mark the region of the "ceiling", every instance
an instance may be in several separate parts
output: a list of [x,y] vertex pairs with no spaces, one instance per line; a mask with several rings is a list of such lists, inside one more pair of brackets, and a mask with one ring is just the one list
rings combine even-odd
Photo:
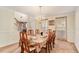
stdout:
[[[74,11],[76,7],[70,6],[42,6],[41,9],[42,15],[46,16],[50,16],[59,14],[64,13],[73,12]],[[38,6],[7,6],[5,7],[16,11],[21,12],[30,16],[39,16],[40,14],[40,7]]]

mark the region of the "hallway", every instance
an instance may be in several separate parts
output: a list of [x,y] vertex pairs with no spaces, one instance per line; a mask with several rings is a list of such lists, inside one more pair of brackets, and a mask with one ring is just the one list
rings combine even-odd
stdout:
[[[70,42],[60,40],[56,40],[55,43],[55,48],[52,49],[51,53],[77,53],[78,52],[76,48],[73,43],[68,43]],[[19,53],[20,52],[20,48],[18,47],[18,43],[15,43],[15,44],[2,48],[0,48],[0,53]],[[46,50],[43,49],[42,48],[41,53],[46,53],[44,51]]]

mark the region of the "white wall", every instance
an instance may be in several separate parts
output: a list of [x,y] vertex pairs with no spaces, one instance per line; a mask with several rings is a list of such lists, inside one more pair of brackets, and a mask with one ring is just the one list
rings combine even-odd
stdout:
[[67,16],[67,41],[72,42],[74,42],[75,36],[75,22],[74,24],[75,20],[74,12],[69,12],[71,13],[65,13],[57,15],[52,18],[56,19],[54,18],[59,17]]
[[14,18],[14,11],[10,10],[9,10],[5,8],[0,7],[0,47],[7,46],[5,45],[14,44],[12,43],[18,42],[18,37],[19,39],[18,34],[18,33],[16,29],[16,26],[14,25],[15,21],[13,18]]
[[79,6],[76,10],[75,17],[75,44],[79,52]]

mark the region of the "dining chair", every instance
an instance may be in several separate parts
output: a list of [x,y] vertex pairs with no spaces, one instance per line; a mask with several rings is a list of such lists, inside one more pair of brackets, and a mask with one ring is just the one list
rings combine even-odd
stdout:
[[52,36],[51,32],[49,32],[47,40],[45,46],[42,48],[45,48],[46,53],[49,52],[50,53],[52,49],[52,43],[51,45],[52,41]]
[[19,45],[21,48],[21,53],[25,53],[23,52],[26,51],[28,52],[29,47],[28,49],[28,43],[26,30],[22,30],[24,31],[20,32],[20,36]]
[[24,51],[28,53],[36,49],[35,48],[35,47],[30,46],[30,41],[29,43],[27,32],[23,30],[23,32],[20,32],[20,39],[19,44],[21,48],[21,53],[24,53]]
[[35,35],[40,34],[40,33],[39,29],[36,29],[35,31]]
[[52,39],[50,35],[46,44],[47,53],[48,52],[49,52],[49,54],[52,49],[52,45],[51,42],[52,44]]
[[29,31],[28,29],[28,35],[34,35],[34,30],[30,29]]
[[55,44],[56,33],[57,32],[53,31],[52,38],[52,43],[53,49]]

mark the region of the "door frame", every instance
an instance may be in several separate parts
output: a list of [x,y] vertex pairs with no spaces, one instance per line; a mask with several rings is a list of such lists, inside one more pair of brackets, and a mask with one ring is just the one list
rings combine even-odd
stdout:
[[59,18],[65,18],[66,26],[66,39],[65,39],[67,42],[67,16],[59,16],[61,17],[56,17],[55,20]]

